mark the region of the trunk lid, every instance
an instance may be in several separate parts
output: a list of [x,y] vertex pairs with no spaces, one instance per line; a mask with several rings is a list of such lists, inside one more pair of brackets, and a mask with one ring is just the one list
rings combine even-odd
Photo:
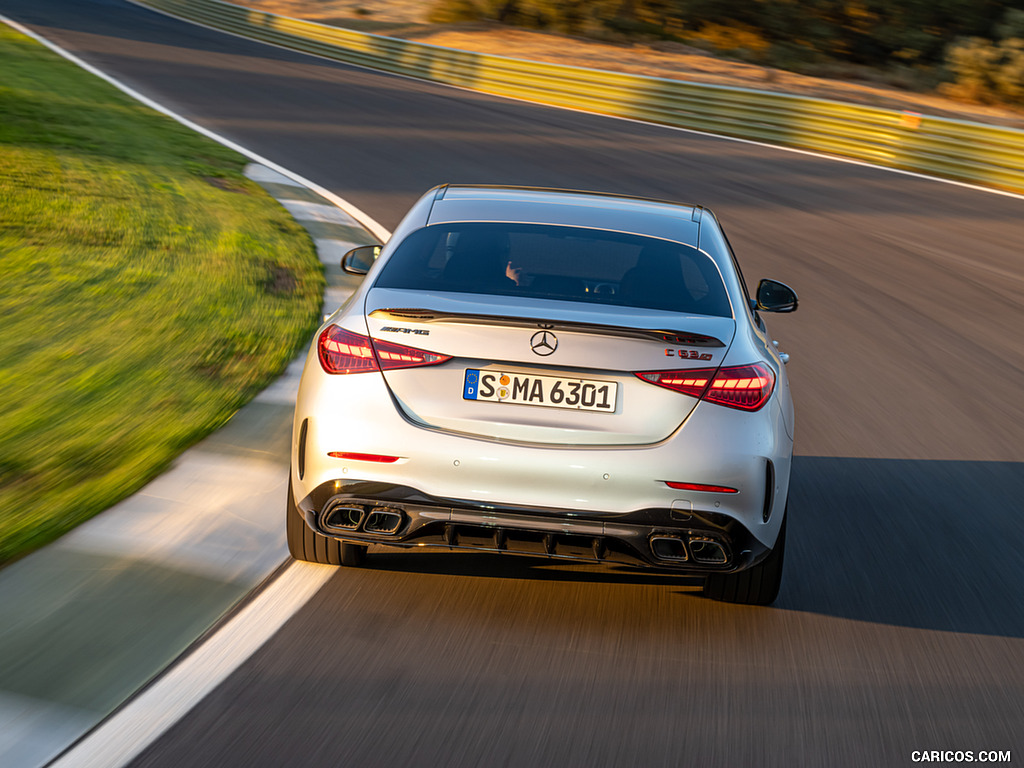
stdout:
[[453,357],[442,365],[384,371],[383,375],[399,409],[408,419],[424,427],[489,439],[535,444],[612,446],[652,444],[667,438],[685,421],[698,399],[651,385],[633,374],[640,371],[714,368],[721,364],[736,332],[734,319],[606,305],[592,306],[575,302],[461,293],[432,293],[373,287],[366,297],[367,332],[372,339],[399,343]]

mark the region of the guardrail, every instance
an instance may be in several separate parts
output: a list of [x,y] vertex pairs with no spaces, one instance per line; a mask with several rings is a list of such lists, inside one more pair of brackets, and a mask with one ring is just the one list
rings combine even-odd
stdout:
[[135,0],[143,5],[229,32],[353,64],[500,95],[838,155],[1024,193],[1024,131],[813,98],[748,89],[726,87],[521,60],[440,47],[283,17],[215,0]]

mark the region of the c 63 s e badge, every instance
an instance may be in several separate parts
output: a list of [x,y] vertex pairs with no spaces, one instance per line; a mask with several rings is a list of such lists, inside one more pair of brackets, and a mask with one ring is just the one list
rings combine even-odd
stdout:
[[696,350],[691,350],[666,348],[664,351],[666,357],[676,357],[682,359],[709,361],[713,356],[709,353],[701,353]]

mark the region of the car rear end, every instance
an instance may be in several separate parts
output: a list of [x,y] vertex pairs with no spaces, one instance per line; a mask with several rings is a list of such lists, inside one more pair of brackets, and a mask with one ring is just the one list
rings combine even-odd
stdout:
[[733,573],[767,558],[778,536],[788,485],[792,440],[785,414],[788,392],[777,354],[752,331],[733,267],[700,248],[701,209],[608,197],[461,187],[430,194],[410,213],[355,296],[323,326],[308,357],[296,409],[292,479],[294,505],[315,533],[357,544],[432,545],[654,566],[690,573]]

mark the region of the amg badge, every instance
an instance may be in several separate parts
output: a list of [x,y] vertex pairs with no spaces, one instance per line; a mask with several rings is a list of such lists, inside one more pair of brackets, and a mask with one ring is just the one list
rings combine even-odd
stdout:
[[396,327],[388,326],[380,329],[380,333],[387,332],[423,335],[429,335],[430,331],[426,329],[419,329]]

